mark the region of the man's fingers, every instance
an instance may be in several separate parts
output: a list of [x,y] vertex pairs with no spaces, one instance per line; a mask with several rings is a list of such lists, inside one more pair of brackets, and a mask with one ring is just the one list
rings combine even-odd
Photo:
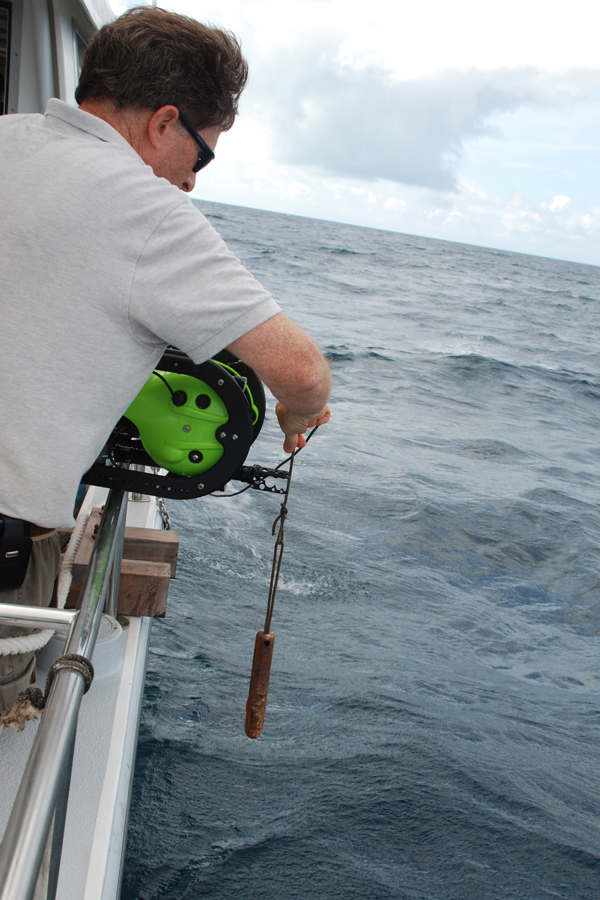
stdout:
[[331,410],[328,408],[324,415],[319,418],[313,422],[310,423],[309,426],[310,427],[320,426],[326,424],[330,420],[331,414]]
[[291,453],[297,449],[301,449],[306,446],[306,440],[303,434],[295,434],[293,435],[287,435],[284,441],[283,448],[286,453]]
[[293,414],[282,404],[279,401],[276,406],[276,412],[280,426],[285,435],[284,450],[287,454],[293,452],[296,448],[301,449],[306,445],[306,438],[303,436],[308,429],[316,426],[325,424],[330,420],[331,412],[328,405],[313,419],[307,421],[307,419]]

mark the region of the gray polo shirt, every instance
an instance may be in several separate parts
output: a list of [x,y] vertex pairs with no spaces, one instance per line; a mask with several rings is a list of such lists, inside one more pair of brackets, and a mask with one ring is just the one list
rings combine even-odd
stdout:
[[177,346],[199,363],[280,311],[270,294],[249,274],[185,194],[154,174],[122,136],[104,121],[55,99],[50,101],[45,115],[0,116],[0,511],[50,528],[72,524],[72,506],[79,480],[95,459],[116,422],[144,384],[168,343]]

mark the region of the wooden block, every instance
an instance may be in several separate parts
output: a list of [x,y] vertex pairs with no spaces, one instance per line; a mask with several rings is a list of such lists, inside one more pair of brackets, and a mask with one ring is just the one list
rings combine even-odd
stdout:
[[[166,612],[171,569],[169,563],[129,560],[122,561],[117,611],[119,615],[164,617]],[[66,601],[66,609],[76,608],[83,582],[73,582]]]
[[[175,578],[179,541],[179,532],[126,526],[125,530],[123,558],[128,559],[170,563],[171,577]],[[82,581],[86,572],[94,543],[94,536],[100,524],[101,514],[99,509],[94,508],[90,516],[74,561],[73,570],[73,581]]]
[[124,560],[122,564],[118,602],[118,613],[122,615],[164,617],[166,613],[171,568],[169,563],[132,560]]
[[141,560],[166,563],[170,564],[171,578],[175,578],[179,543],[179,531],[151,529],[127,526],[125,532],[123,557],[128,560]]
[[[126,526],[118,603],[118,613],[124,615],[165,617],[170,577],[175,577],[180,532],[149,529]],[[66,603],[66,608],[75,608],[88,567],[101,517],[101,509],[93,508],[73,564],[73,580]]]
[[94,508],[91,513],[75,557],[72,570],[74,582],[81,582],[85,576],[94,544],[94,537],[99,525],[101,517],[101,513],[99,508]]
[[72,582],[66,600],[65,604],[65,608],[70,609],[75,609],[77,606],[77,604],[82,587],[82,582]]

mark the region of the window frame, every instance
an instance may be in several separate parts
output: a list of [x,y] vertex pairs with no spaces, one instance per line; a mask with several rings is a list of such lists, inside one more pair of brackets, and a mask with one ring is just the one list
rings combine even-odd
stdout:
[[12,3],[0,0],[0,10],[6,10],[7,16],[7,33],[6,54],[4,72],[4,94],[1,114],[7,114],[10,84],[12,34],[13,14]]

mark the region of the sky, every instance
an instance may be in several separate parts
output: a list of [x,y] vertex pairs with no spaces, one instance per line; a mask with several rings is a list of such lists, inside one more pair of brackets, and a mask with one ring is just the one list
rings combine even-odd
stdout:
[[[199,174],[193,197],[203,199],[600,265],[600,0],[418,0],[218,0],[176,0],[172,9],[237,33],[250,66],[250,77],[233,130],[221,136],[215,161]],[[125,8],[112,0],[116,13]]]

